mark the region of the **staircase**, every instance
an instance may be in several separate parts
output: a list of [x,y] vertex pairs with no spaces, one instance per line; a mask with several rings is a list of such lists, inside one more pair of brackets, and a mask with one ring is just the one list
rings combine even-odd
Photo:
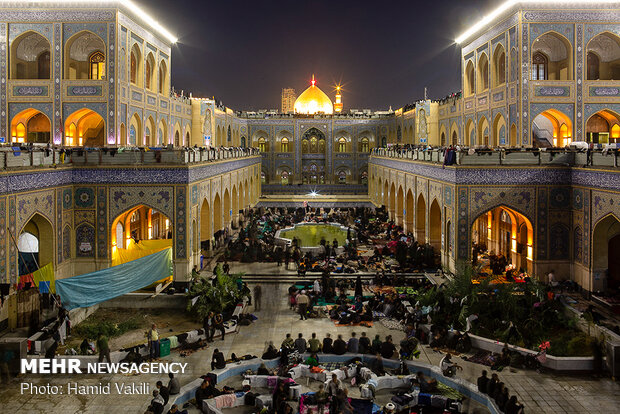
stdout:
[[546,148],[553,147],[553,135],[547,130],[542,129],[536,124],[535,120],[532,125],[532,128],[534,139],[538,148]]

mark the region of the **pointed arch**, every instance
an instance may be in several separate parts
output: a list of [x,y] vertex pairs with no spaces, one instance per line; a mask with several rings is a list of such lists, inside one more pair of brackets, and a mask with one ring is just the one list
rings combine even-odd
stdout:
[[10,79],[50,79],[51,75],[50,64],[50,56],[51,48],[49,40],[37,32],[31,30],[23,33],[17,37],[11,42],[10,49]]
[[416,219],[416,239],[418,243],[422,244],[426,243],[426,201],[423,194],[421,192],[418,196],[415,215]]

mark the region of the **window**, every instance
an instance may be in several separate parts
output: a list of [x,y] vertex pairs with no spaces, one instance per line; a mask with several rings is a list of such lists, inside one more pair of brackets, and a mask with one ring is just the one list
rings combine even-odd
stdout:
[[90,67],[90,79],[96,80],[100,80],[104,78],[105,74],[105,57],[102,52],[96,51],[90,55],[89,59]]
[[322,154],[326,153],[325,152],[325,140],[323,139],[319,139],[318,144],[318,152]]
[[133,84],[137,84],[137,60],[134,51],[131,52],[130,63],[130,82]]
[[45,51],[39,55],[37,59],[38,71],[38,79],[50,79],[50,51]]
[[363,138],[361,139],[360,148],[360,152],[365,153],[369,152],[369,142],[368,138]]
[[267,152],[267,144],[265,138],[261,137],[258,141],[258,145],[260,152]]
[[596,54],[592,52],[588,52],[587,57],[587,80],[597,80],[600,78],[599,73],[599,68],[600,62],[599,58]]
[[139,212],[136,210],[132,215],[130,219],[130,222],[133,223],[139,221],[140,217]]
[[544,54],[540,52],[536,52],[533,56],[532,63],[532,80],[546,80],[548,72],[548,59]]
[[346,152],[346,139],[343,137],[341,137],[338,141],[338,152],[342,153]]
[[289,150],[288,146],[289,142],[288,137],[287,139],[286,137],[281,139],[281,152],[285,152],[283,153],[289,152]]
[[496,85],[494,86],[498,86],[504,84],[506,79],[505,73],[506,71],[506,61],[505,54],[503,51],[499,56],[497,61],[496,62],[496,68],[497,72],[496,77]]

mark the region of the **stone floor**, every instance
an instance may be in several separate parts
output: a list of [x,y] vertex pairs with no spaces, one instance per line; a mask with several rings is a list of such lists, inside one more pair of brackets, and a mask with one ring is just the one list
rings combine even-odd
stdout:
[[[209,371],[209,365],[214,346],[221,349],[227,357],[233,352],[238,355],[249,354],[261,355],[267,342],[271,340],[278,346],[288,332],[295,337],[301,331],[307,339],[314,332],[322,339],[327,331],[333,335],[342,334],[345,339],[355,330],[358,334],[365,330],[369,336],[391,334],[397,344],[404,334],[397,331],[390,331],[378,322],[371,328],[336,327],[329,319],[300,321],[298,316],[288,309],[286,298],[287,285],[273,283],[263,287],[262,310],[254,312],[259,318],[253,325],[241,328],[238,334],[228,335],[224,341],[217,340],[209,349],[195,353],[186,358],[180,358],[176,351],[164,359],[190,363],[186,374],[179,377],[182,385]],[[500,380],[505,382],[511,393],[515,393],[525,405],[527,413],[614,413],[620,406],[620,386],[609,379],[597,379],[588,375],[570,376],[541,374],[531,371],[510,371],[499,372]],[[82,385],[104,383],[135,383],[148,382],[153,390],[156,381],[160,379],[166,383],[167,379],[160,376],[143,374],[136,376],[110,375],[50,376],[34,376],[18,378],[0,392],[0,412],[5,413],[143,413],[150,399],[149,395],[92,395],[88,396],[64,395],[33,395],[20,393],[20,384],[28,382],[43,385],[47,383],[66,386],[68,382],[78,381]],[[457,359],[464,368],[459,375],[473,382],[484,367]],[[419,360],[437,365],[442,355],[424,346]],[[481,412],[472,406],[469,412]]]

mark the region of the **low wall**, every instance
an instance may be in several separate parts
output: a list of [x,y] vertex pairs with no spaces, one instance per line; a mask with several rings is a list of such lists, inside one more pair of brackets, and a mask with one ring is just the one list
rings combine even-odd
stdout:
[[[558,357],[547,354],[546,360],[542,365],[543,367],[557,371],[575,372],[576,371],[592,371],[594,366],[594,357]],[[472,347],[496,353],[501,353],[504,345],[504,343],[479,336],[470,333],[469,336],[471,340]],[[525,355],[537,355],[537,352],[524,348],[508,344],[509,349]]]
[[186,309],[188,298],[183,294],[173,294],[175,295],[162,294],[152,297],[153,293],[131,293],[99,303],[99,308],[115,308],[138,309],[148,308],[149,309]]
[[[443,376],[439,367],[416,361],[406,361],[410,371],[415,372],[419,371],[423,372],[425,376],[433,378],[442,383],[456,390],[470,399],[484,406],[493,414],[501,414],[494,401],[485,394],[479,393],[476,385],[460,378],[451,378]],[[224,369],[212,371],[217,377],[218,383],[234,376],[243,374],[247,369],[256,370],[263,361],[268,368],[276,368],[280,359],[266,360],[257,358],[252,360],[229,364]],[[373,355],[347,353],[343,355],[321,354],[320,355],[321,362],[339,362],[343,363],[355,358],[359,358],[366,364],[371,365],[375,359]],[[189,383],[182,387],[179,395],[171,403],[181,405],[194,398],[196,391],[202,382],[200,378]],[[383,366],[389,368],[396,368],[401,365],[399,360],[383,359]],[[308,353],[301,356],[306,357]]]

